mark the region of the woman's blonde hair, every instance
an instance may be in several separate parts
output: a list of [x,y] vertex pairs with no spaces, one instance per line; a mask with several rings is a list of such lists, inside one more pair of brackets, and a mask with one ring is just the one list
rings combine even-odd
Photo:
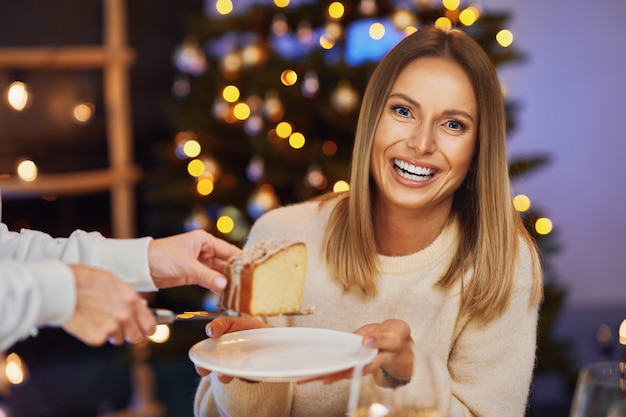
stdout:
[[[466,71],[472,81],[479,112],[477,144],[473,165],[464,184],[455,193],[452,210],[459,223],[460,237],[459,246],[447,271],[437,283],[447,289],[461,280],[462,287],[461,313],[486,323],[504,313],[511,296],[521,237],[530,247],[535,267],[535,288],[531,304],[539,303],[542,296],[541,268],[536,249],[513,206],[506,153],[506,118],[500,84],[494,66],[484,51],[470,36],[459,30],[444,31],[433,27],[424,27],[400,42],[380,62],[369,81],[360,111],[352,157],[350,191],[337,195],[338,201],[331,214],[324,237],[323,252],[332,274],[343,286],[345,290],[359,289],[367,296],[374,296],[378,293],[377,280],[379,269],[372,214],[372,182],[370,174],[370,159],[374,132],[391,88],[399,73],[411,62],[421,57],[444,57],[457,63]],[[473,278],[467,282],[462,281],[467,270],[473,270]]]

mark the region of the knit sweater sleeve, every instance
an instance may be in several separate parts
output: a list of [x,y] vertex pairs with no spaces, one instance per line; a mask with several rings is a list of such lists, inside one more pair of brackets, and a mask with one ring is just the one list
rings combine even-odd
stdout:
[[441,400],[450,417],[472,416],[495,417],[501,416],[522,417],[525,413],[535,360],[537,322],[538,318],[538,306],[531,306],[530,301],[534,282],[532,261],[529,248],[523,243],[521,246],[514,290],[508,307],[502,316],[494,321],[484,325],[470,321],[463,326],[453,346],[447,365],[449,371],[451,396],[444,395]]

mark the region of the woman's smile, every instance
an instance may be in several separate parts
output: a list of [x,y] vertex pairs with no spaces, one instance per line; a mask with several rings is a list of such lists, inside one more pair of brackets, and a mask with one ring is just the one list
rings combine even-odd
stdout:
[[427,167],[414,165],[406,161],[396,158],[392,160],[393,169],[402,177],[408,180],[418,182],[423,182],[429,180],[433,178],[437,172],[435,169]]

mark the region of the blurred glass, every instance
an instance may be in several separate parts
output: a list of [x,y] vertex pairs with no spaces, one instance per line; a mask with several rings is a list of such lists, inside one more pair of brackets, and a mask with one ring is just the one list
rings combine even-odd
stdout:
[[581,370],[577,382],[570,413],[570,417],[622,417],[626,416],[623,403],[626,398],[626,363],[620,362],[598,362],[587,365]]
[[[360,370],[356,367],[353,374],[347,413],[347,417],[443,417],[438,410],[435,379],[429,361],[420,361],[414,368],[414,376],[410,385],[391,388],[379,386],[371,374],[359,378]],[[416,383],[420,387],[416,393]]]

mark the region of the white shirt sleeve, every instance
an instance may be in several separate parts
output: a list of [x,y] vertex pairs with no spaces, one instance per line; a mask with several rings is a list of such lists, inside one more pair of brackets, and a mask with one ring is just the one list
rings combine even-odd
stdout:
[[5,224],[0,223],[0,351],[33,333],[39,327],[46,325],[60,326],[72,316],[76,303],[76,288],[73,274],[68,264],[83,264],[110,271],[138,291],[157,291],[149,271],[148,248],[151,238],[129,239],[109,239],[96,232],[75,231],[67,238],[54,238],[42,232],[24,229],[19,232],[9,231]]
[[73,313],[76,302],[76,291],[73,274],[70,268],[61,261],[53,260],[37,262],[6,261],[0,261],[0,352],[20,340],[36,332],[37,327],[45,325],[59,326],[70,318]]
[[80,263],[99,268],[108,270],[132,286],[138,291],[157,291],[150,274],[148,259],[148,248],[151,238],[147,237],[136,239],[109,239],[96,232],[75,231],[67,238],[54,238],[47,234],[37,231],[24,229],[19,232],[9,231],[6,225],[0,223],[0,260],[12,260],[29,262],[53,259],[62,261],[66,263]]

